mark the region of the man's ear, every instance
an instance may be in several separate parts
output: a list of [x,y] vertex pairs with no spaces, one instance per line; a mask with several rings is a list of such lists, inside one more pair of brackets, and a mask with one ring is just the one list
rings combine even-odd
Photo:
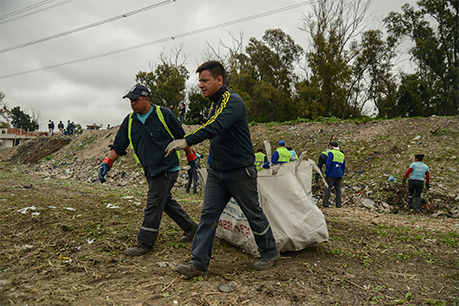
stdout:
[[217,79],[218,84],[222,86],[223,84],[223,76],[219,75],[218,74]]

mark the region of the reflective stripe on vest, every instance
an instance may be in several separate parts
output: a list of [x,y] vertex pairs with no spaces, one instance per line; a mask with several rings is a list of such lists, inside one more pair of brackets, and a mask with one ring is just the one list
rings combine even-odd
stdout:
[[289,162],[292,156],[289,150],[285,147],[280,147],[275,150],[279,153],[278,163],[279,162],[285,162],[283,163]]
[[[133,116],[134,112],[131,112],[129,116],[128,131],[128,137],[133,155],[138,166],[142,168],[144,170],[141,164],[140,160],[135,152],[135,149],[132,140],[132,126]],[[156,105],[156,112],[159,119],[162,124],[173,140],[175,140],[172,133],[171,132],[165,121],[164,117],[160,109],[160,106]],[[180,159],[180,155],[179,151],[176,151],[177,156],[179,161]]]

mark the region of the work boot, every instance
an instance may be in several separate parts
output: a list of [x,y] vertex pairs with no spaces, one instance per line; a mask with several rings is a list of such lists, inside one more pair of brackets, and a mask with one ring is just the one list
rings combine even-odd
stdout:
[[153,247],[148,246],[141,243],[140,243],[135,246],[131,248],[126,249],[124,253],[129,256],[141,256],[151,251],[152,251]]
[[194,265],[190,263],[190,264],[185,265],[181,264],[176,267],[177,272],[189,277],[202,276],[207,276],[207,271],[199,269]]
[[197,229],[198,228],[198,224],[197,224],[193,222],[193,223],[189,230],[185,232],[183,236],[179,239],[179,242],[192,242]]
[[278,252],[274,257],[268,258],[262,258],[255,263],[254,265],[254,269],[257,270],[265,270],[270,268],[273,266],[274,262],[280,258],[280,254]]

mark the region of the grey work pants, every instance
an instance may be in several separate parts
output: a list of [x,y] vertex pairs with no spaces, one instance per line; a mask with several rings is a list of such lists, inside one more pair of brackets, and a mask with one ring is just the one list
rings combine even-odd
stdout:
[[332,187],[335,187],[336,203],[336,207],[340,208],[342,204],[341,193],[341,187],[342,177],[331,177],[327,176],[326,179],[327,185],[328,183],[328,188],[325,189],[323,201],[323,205],[324,207],[328,207]]
[[144,219],[141,227],[138,233],[138,242],[151,247],[155,244],[157,238],[163,211],[174,221],[175,221],[182,230],[186,231],[192,226],[193,222],[189,215],[185,212],[177,201],[173,199],[170,191],[176,182],[178,175],[178,171],[173,172],[167,172],[161,173],[153,177],[148,177],[149,190],[148,190],[146,207],[144,211]]
[[191,263],[200,269],[208,271],[213,245],[213,241],[220,216],[232,196],[235,199],[243,212],[246,216],[258,247],[261,257],[268,258],[276,256],[278,252],[275,240],[269,222],[258,201],[257,180],[258,173],[254,164],[245,168],[228,171],[217,171],[207,167],[208,174],[205,187],[202,212],[200,222],[192,246],[192,258]]

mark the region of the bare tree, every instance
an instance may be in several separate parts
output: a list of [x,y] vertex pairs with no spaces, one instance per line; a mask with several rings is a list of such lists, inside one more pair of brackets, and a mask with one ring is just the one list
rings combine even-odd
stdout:
[[4,121],[0,121],[0,126],[3,127],[8,127],[9,125],[10,114],[7,103],[2,100],[5,98],[5,94],[2,92],[0,92],[0,117],[3,118]]
[[31,111],[31,121],[37,124],[38,128],[40,125],[42,120],[42,116],[40,110],[38,110],[34,108],[32,108]]
[[311,4],[311,12],[302,15],[300,29],[310,34],[312,41],[311,47],[307,55],[308,65],[311,71],[311,77],[322,93],[321,99],[327,114],[339,117],[347,117],[360,112],[363,106],[356,102],[360,100],[355,97],[362,91],[358,87],[361,80],[358,75],[353,75],[351,66],[357,55],[360,47],[356,40],[370,23],[371,19],[367,14],[372,0],[319,0]]

